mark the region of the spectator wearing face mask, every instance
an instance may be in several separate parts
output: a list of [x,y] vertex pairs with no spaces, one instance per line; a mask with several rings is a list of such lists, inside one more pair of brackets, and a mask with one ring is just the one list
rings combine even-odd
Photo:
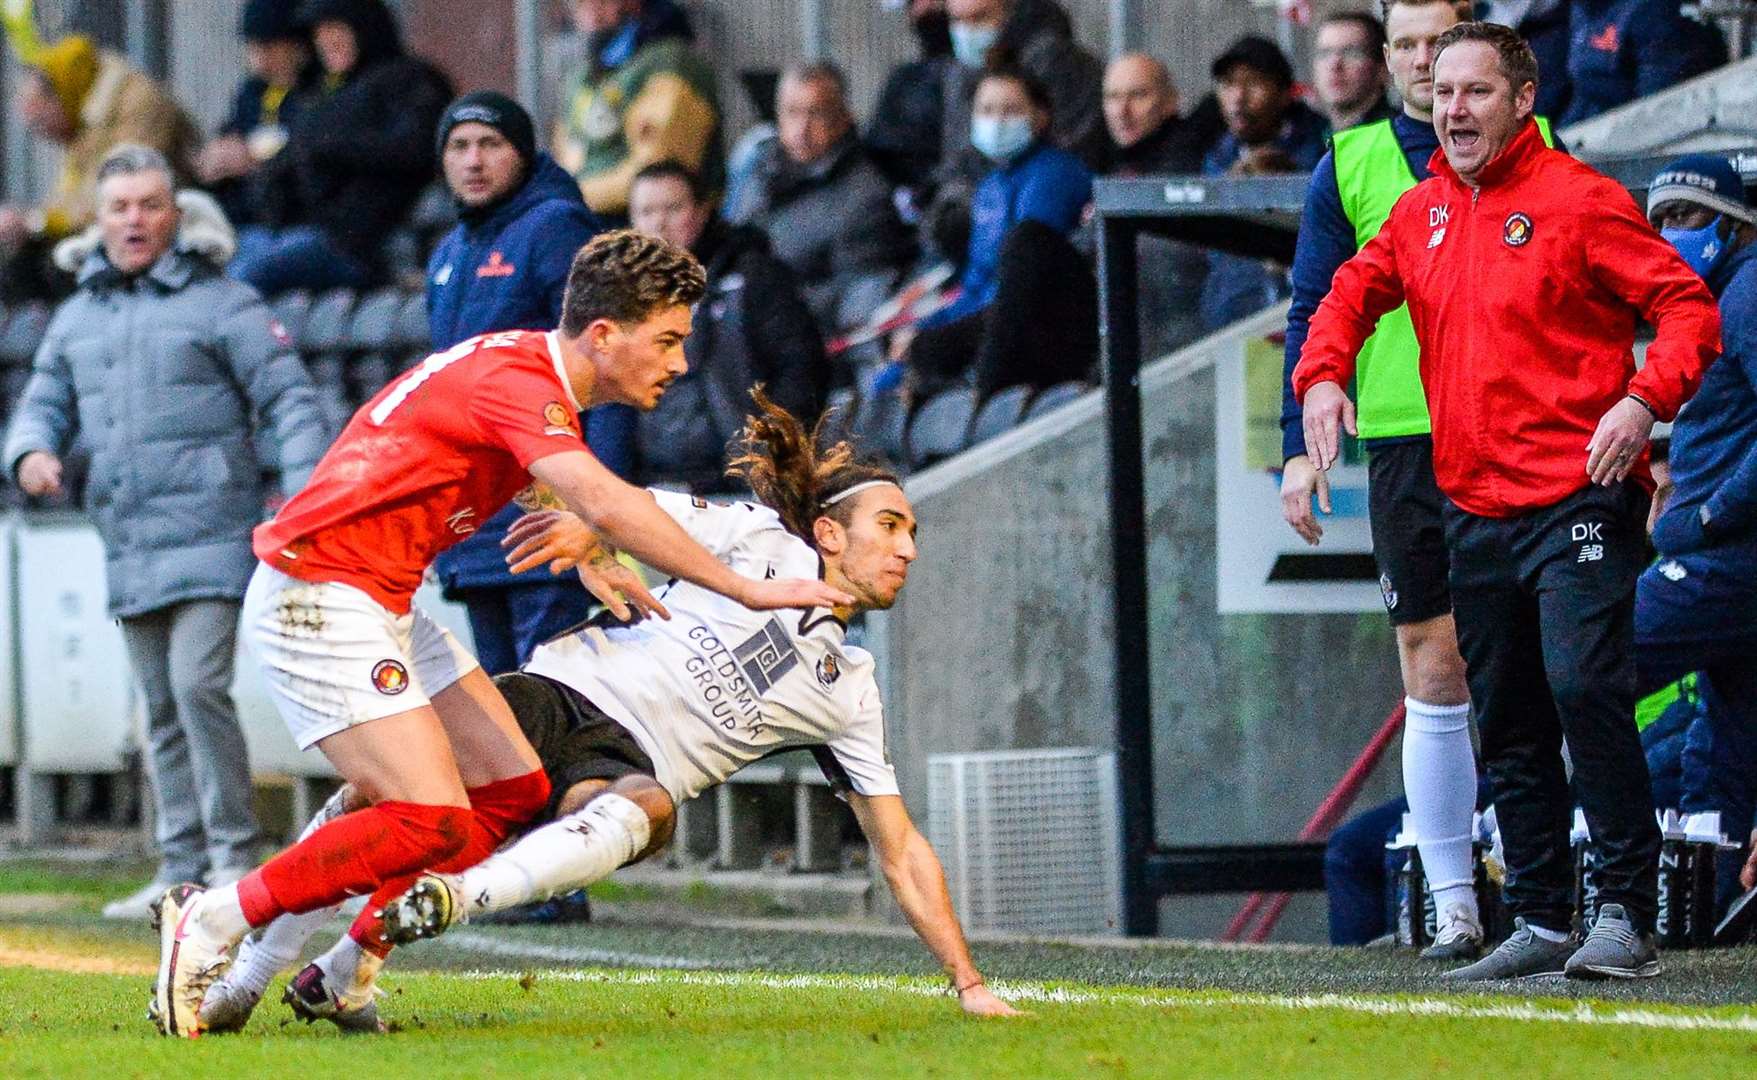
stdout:
[[1096,296],[1091,275],[1070,240],[1091,198],[1093,175],[1077,157],[1049,142],[1050,106],[1047,91],[1034,78],[1020,71],[996,70],[983,77],[976,90],[970,139],[993,165],[974,193],[968,250],[958,300],[925,321],[910,348],[910,362],[919,398],[972,373],[979,396],[1017,383],[1041,386],[1084,377],[1096,355]]

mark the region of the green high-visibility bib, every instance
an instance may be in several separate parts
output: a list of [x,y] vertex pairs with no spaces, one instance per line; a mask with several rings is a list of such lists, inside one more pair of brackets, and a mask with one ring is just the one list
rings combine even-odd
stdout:
[[[1383,316],[1358,355],[1356,378],[1357,422],[1360,437],[1365,440],[1427,434],[1432,431],[1419,370],[1420,350],[1406,304]],[[1355,230],[1357,251],[1380,232],[1398,198],[1418,183],[1388,119],[1340,131],[1333,138],[1333,158],[1343,209]],[[1554,145],[1548,120],[1536,118],[1546,144]]]

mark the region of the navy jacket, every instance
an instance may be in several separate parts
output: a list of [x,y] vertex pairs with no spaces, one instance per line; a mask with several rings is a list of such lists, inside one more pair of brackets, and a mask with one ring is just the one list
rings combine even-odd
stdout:
[[[442,239],[428,262],[427,301],[432,348],[439,351],[475,335],[499,330],[548,329],[558,326],[568,269],[575,253],[603,227],[585,205],[576,182],[546,155],[538,155],[529,180],[511,198],[479,221],[463,221]],[[442,584],[448,589],[536,583],[542,576],[509,574],[498,543],[519,511],[510,506],[487,521],[479,531],[441,556],[436,564]],[[585,427],[588,444],[600,460],[619,475],[630,476],[634,468],[634,412],[626,406],[604,406],[588,412]]]
[[[1747,571],[1757,564],[1757,248],[1748,247],[1736,253],[1707,282],[1720,301],[1723,353],[1709,368],[1697,393],[1679,413],[1672,432],[1670,463],[1673,494],[1654,534],[1655,544],[1664,556],[1697,553],[1708,560],[1730,560]],[[1712,522],[1705,533],[1699,517],[1702,504],[1709,506]]]
[[[1265,269],[1264,261],[1213,251],[1209,252],[1209,272],[1199,301],[1203,327],[1213,331],[1254,313],[1287,294],[1282,274]],[[1295,170],[1302,172],[1313,169],[1327,149],[1328,125],[1319,115],[1298,101],[1289,110],[1281,132],[1272,143],[1290,159]],[[1202,174],[1215,176],[1228,175],[1245,150],[1229,130],[1223,133],[1203,160]]]
[[[1284,460],[1305,453],[1301,407],[1293,396],[1292,377],[1308,334],[1311,316],[1330,289],[1336,270],[1357,253],[1355,230],[1342,204],[1332,150],[1325,153],[1314,169],[1303,210],[1292,270],[1292,299],[1288,317],[1284,361],[1282,429]],[[1400,112],[1392,118],[1392,128],[1416,182],[1429,179],[1428,161],[1440,144],[1433,126]],[[1417,440],[1422,436],[1374,441],[1388,443]]]
[[1568,70],[1571,93],[1567,108],[1560,121],[1563,125],[1579,122],[1702,73],[1727,61],[1727,49],[1718,31],[1680,15],[1678,0],[1571,0]]
[[972,199],[968,256],[961,280],[962,293],[954,303],[922,322],[923,328],[942,325],[985,309],[993,300],[999,277],[999,259],[1006,237],[1015,225],[1027,219],[1039,221],[1067,237],[1080,225],[1083,212],[1092,197],[1093,174],[1074,154],[1042,141],[1010,163],[995,168],[983,178]]

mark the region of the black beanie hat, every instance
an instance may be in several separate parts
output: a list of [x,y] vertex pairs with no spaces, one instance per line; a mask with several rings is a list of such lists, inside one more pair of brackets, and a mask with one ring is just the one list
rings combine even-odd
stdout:
[[246,0],[242,8],[238,30],[239,35],[244,41],[261,42],[303,38],[307,30],[305,23],[297,17],[298,0]]
[[520,155],[528,170],[536,157],[536,142],[533,122],[529,114],[518,102],[499,92],[486,90],[468,93],[450,104],[439,121],[436,140],[436,153],[443,158],[445,144],[451,131],[461,123],[480,123],[495,129],[509,141]]

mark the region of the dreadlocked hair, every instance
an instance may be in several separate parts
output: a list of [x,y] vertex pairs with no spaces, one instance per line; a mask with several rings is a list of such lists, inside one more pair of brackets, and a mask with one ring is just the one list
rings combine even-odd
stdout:
[[812,522],[825,515],[845,526],[852,520],[853,499],[826,507],[825,501],[859,484],[877,480],[901,485],[895,473],[881,465],[861,460],[848,440],[824,446],[826,416],[808,433],[801,421],[768,397],[760,384],[750,392],[757,410],[748,416],[726,474],[745,481],[761,503],[776,511],[787,531],[813,544]]

